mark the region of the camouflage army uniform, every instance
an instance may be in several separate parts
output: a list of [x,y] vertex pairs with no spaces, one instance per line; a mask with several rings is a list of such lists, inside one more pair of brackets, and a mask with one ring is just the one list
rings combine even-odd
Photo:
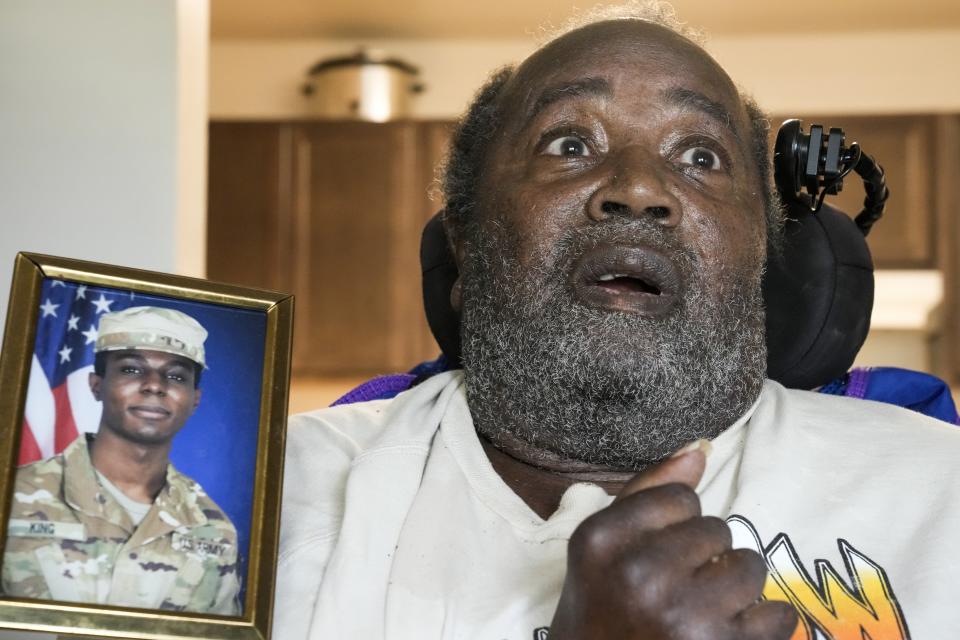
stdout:
[[2,587],[4,594],[30,598],[236,615],[238,611],[237,533],[231,521],[203,491],[199,484],[168,465],[166,484],[139,526],[135,527],[125,509],[98,483],[89,455],[86,438],[80,437],[57,456],[18,469],[2,569]]

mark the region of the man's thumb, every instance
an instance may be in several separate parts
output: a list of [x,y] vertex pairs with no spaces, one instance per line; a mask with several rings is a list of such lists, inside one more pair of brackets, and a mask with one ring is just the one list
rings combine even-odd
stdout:
[[703,438],[684,447],[662,462],[639,473],[627,483],[617,496],[615,502],[631,494],[656,486],[674,483],[684,484],[695,489],[703,474],[706,463],[706,457],[710,449],[710,442]]

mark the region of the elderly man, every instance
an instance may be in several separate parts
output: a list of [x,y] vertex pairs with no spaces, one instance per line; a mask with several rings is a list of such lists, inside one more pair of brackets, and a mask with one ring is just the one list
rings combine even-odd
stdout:
[[280,638],[703,639],[830,638],[840,640],[948,637],[957,623],[952,587],[960,562],[949,546],[959,532],[960,431],[895,407],[789,390],[764,379],[765,353],[760,285],[767,244],[776,242],[780,214],[769,183],[765,121],[710,56],[658,15],[594,22],[554,39],[516,68],[501,72],[480,92],[454,138],[446,180],[447,230],[462,275],[451,296],[462,314],[463,370],[437,375],[396,398],[323,410],[291,421],[275,629]]
[[176,470],[168,460],[173,440],[200,402],[200,375],[205,365],[204,341],[208,333],[195,319],[179,311],[154,307],[135,307],[101,316],[95,348],[94,372],[90,374],[90,390],[103,407],[97,436],[79,437],[59,455],[19,468],[2,567],[3,593],[21,597],[161,609],[227,614],[238,613],[237,534],[232,522],[196,482]]

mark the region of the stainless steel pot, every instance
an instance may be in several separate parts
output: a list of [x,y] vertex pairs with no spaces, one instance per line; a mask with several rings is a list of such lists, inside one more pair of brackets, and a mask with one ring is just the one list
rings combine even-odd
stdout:
[[412,97],[425,88],[418,80],[419,70],[405,61],[387,57],[378,51],[362,49],[352,56],[321,60],[310,69],[308,82],[303,86],[303,93],[308,98],[312,115],[323,118],[362,120],[380,122],[401,118],[409,115]]

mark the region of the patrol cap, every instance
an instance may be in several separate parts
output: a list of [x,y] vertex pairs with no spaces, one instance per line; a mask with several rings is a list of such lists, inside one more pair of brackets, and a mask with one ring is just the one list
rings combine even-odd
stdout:
[[95,345],[95,352],[124,350],[134,349],[159,351],[183,356],[206,368],[204,345],[208,332],[201,324],[187,314],[171,309],[147,306],[139,306],[112,313],[107,313],[101,316],[98,329],[98,335]]

